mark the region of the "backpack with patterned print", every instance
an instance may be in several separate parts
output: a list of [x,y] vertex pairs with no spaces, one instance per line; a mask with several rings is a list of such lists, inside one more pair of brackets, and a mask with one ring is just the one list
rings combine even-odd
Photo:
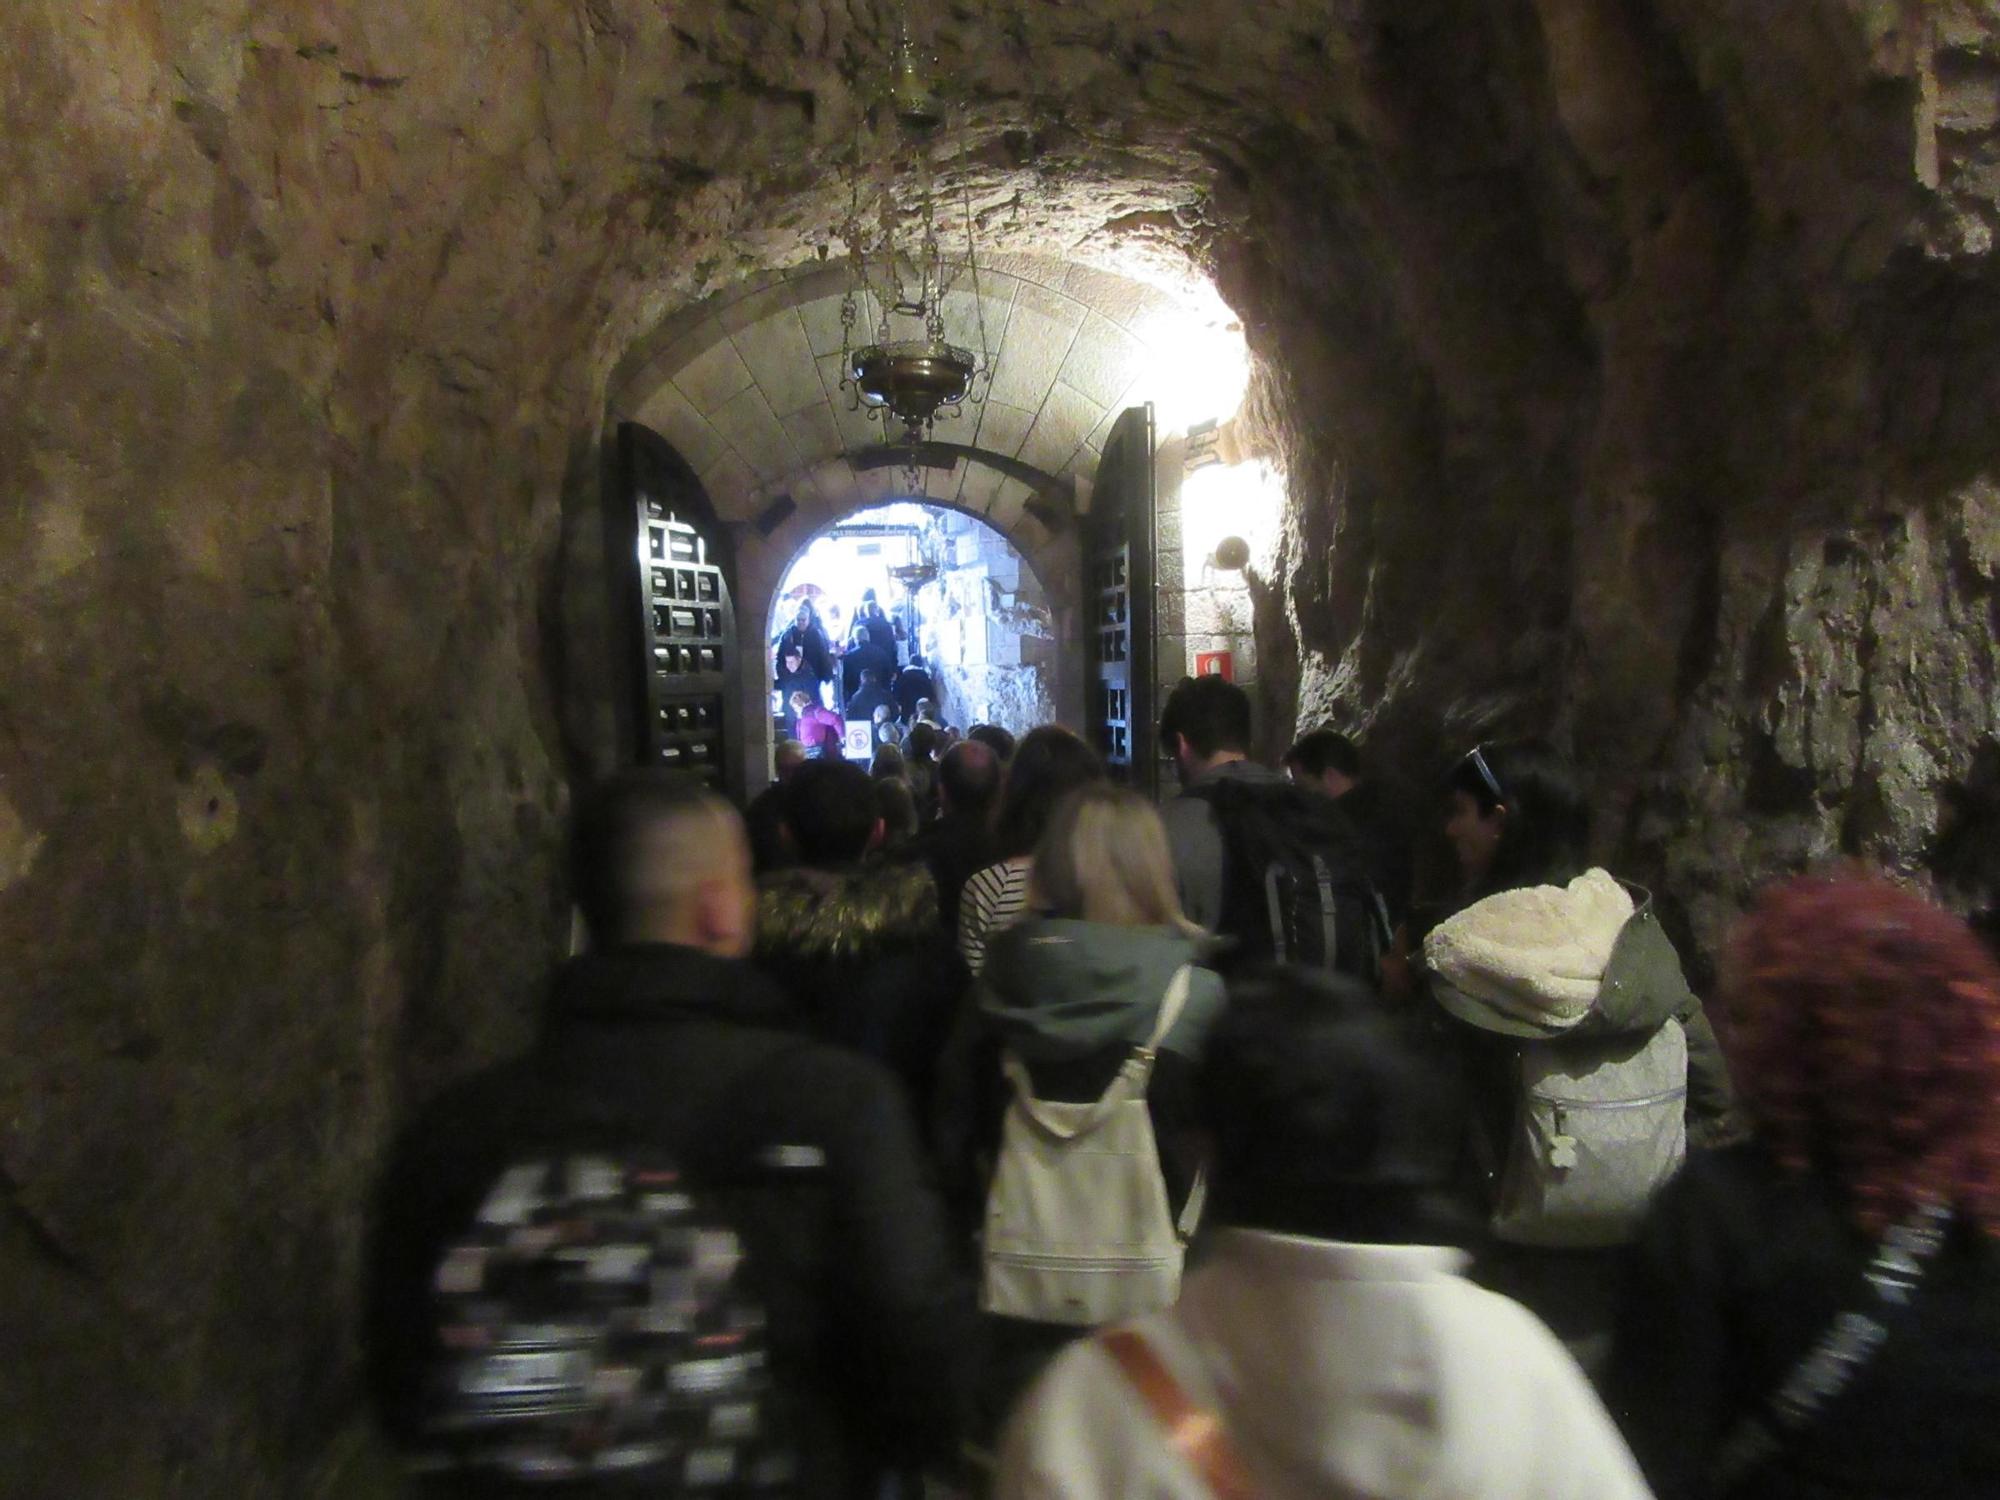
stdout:
[[772,1495],[790,1492],[797,1467],[773,1398],[762,1302],[745,1288],[740,1240],[683,1180],[676,1165],[655,1153],[571,1149],[522,1156],[494,1177],[470,1225],[446,1246],[431,1281],[435,1352],[424,1381],[421,1470],[551,1488],[634,1489],[653,1495]]

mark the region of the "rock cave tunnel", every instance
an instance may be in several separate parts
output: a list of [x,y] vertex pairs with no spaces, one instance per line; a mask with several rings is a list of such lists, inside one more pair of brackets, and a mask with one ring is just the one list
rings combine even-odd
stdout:
[[[954,5],[927,14],[925,40],[960,107],[953,171],[988,275],[977,307],[996,354],[987,400],[938,430],[918,487],[868,456],[876,435],[838,398],[840,162],[895,33],[891,6],[607,0],[252,6],[240,0],[23,0],[0,18],[0,539],[0,932],[0,1471],[25,1494],[356,1496],[394,1493],[358,1400],[357,1284],[370,1186],[396,1124],[444,1081],[521,1043],[570,921],[560,859],[571,791],[634,753],[636,619],[617,574],[622,430],[643,433],[728,539],[738,628],[761,629],[787,561],[843,515],[916,493],[983,519],[1030,563],[1071,640],[1090,610],[1080,555],[1119,415],[1152,410],[1157,676],[1226,648],[1258,704],[1261,751],[1332,720],[1418,783],[1486,734],[1546,732],[1571,748],[1593,791],[1603,852],[1669,895],[1697,975],[1760,880],[1841,853],[1914,869],[1948,787],[2000,730],[2000,428],[2000,8],[1979,3],[1540,0]],[[765,683],[742,677],[730,775],[749,785],[769,767]],[[1247,568],[1217,574],[1222,535],[1252,542]],[[1052,692],[1059,715],[1085,711],[1075,666]],[[1229,463],[1192,452],[1210,422],[1228,429]]]

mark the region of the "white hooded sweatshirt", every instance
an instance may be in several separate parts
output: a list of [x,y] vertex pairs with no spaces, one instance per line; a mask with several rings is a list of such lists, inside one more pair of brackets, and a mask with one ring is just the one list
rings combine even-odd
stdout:
[[[1649,1500],[1650,1493],[1629,1451],[1579,1369],[1545,1326],[1520,1305],[1462,1279],[1463,1254],[1437,1247],[1361,1245],[1230,1230],[1219,1236],[1215,1255],[1186,1282],[1178,1307],[1135,1324],[1196,1405],[1218,1412],[1259,1496],[1283,1500]],[[1112,1359],[1093,1340],[1082,1340],[1059,1356],[1018,1408],[1003,1441],[997,1494],[1004,1500],[1110,1500],[1115,1497],[1203,1500],[1210,1493]]]

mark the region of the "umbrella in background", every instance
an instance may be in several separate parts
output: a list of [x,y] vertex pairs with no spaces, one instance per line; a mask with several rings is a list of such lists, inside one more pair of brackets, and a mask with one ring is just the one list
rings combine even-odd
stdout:
[[803,599],[819,600],[825,596],[825,590],[817,584],[808,582],[795,585],[781,597],[787,601],[795,601]]

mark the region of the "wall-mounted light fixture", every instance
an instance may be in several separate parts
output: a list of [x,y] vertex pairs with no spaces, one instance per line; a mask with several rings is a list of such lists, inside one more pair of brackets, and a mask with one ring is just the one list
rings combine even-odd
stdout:
[[1205,562],[1207,566],[1223,571],[1240,571],[1249,563],[1251,555],[1250,546],[1242,537],[1231,535],[1220,539]]

